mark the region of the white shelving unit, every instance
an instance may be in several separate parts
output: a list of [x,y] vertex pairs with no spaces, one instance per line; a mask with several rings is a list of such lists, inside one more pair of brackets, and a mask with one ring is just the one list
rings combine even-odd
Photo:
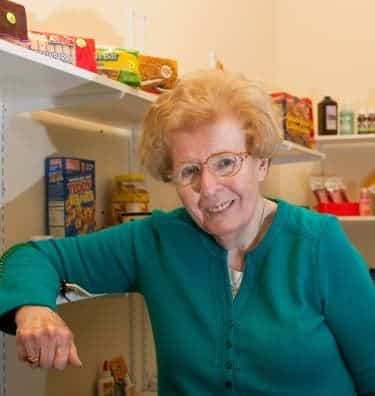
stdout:
[[343,222],[348,222],[348,223],[352,222],[359,223],[364,223],[373,222],[375,225],[375,216],[338,216],[338,219]]
[[[35,118],[44,122],[69,124],[108,132],[128,134],[128,128],[140,121],[150,105],[155,100],[155,96],[90,72],[0,40],[0,62],[1,66],[0,83],[4,96],[12,112],[27,112],[44,110],[49,112],[36,113]],[[325,155],[318,152],[285,140],[279,152],[274,160],[276,164],[295,162],[321,160]]]
[[332,135],[320,136],[316,136],[315,140],[319,145],[330,144],[348,145],[346,144],[375,144],[375,134],[355,134],[351,135]]
[[282,164],[300,162],[316,161],[321,160],[325,158],[325,154],[315,150],[307,148],[293,142],[284,140],[281,146],[279,151],[273,160],[273,164]]

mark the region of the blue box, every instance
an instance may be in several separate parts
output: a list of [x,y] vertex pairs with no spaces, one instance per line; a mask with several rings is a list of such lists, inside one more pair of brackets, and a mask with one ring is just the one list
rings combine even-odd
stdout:
[[65,237],[94,232],[96,227],[95,216],[95,161],[91,160],[71,157],[47,157],[45,163],[46,194],[47,200],[47,233],[54,237]]

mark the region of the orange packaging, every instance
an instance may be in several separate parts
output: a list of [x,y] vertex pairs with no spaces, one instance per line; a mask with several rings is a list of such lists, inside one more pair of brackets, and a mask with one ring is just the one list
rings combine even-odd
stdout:
[[144,90],[155,93],[160,93],[164,90],[172,89],[176,84],[178,76],[178,69],[177,62],[174,60],[166,58],[152,57],[154,56],[139,55],[139,69],[141,77],[141,86]]
[[311,99],[307,98],[299,98],[284,92],[278,92],[270,94],[278,110],[282,121],[282,126],[284,133],[284,139],[297,143],[310,148],[312,145],[314,134],[312,103]]

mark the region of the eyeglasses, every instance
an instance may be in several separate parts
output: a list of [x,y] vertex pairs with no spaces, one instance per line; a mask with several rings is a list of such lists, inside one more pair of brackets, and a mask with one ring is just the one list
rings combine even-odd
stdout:
[[204,162],[188,163],[184,163],[178,167],[176,171],[169,178],[175,183],[182,186],[190,185],[195,183],[199,180],[204,165],[206,164],[211,174],[217,177],[224,177],[233,176],[240,171],[244,160],[250,155],[246,152],[235,153],[231,152],[218,152],[220,153],[215,153],[208,157]]

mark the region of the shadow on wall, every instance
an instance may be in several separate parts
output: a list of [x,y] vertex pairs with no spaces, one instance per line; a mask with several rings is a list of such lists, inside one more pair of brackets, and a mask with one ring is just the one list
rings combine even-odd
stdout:
[[71,9],[72,8],[52,13],[45,19],[39,19],[35,14],[27,9],[28,27],[31,30],[54,33],[67,34],[75,36],[82,36],[95,39],[97,45],[104,44],[115,46],[124,46],[124,33],[115,31],[114,25],[102,18],[94,8],[89,8],[81,9],[77,8]]

